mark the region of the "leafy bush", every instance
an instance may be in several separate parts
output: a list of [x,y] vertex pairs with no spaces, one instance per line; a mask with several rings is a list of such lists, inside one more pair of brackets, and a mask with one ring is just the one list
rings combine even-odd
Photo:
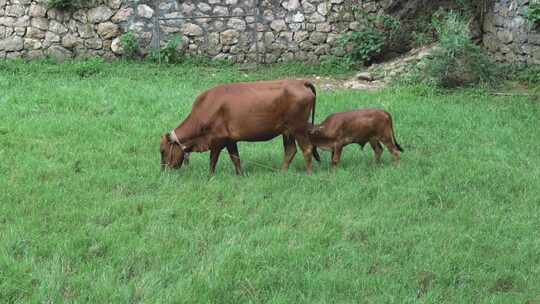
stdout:
[[87,8],[92,7],[97,5],[97,1],[95,0],[48,0],[46,5],[50,8],[58,9],[63,10],[73,10],[83,8]]
[[520,64],[518,65],[510,65],[503,67],[502,72],[508,80],[515,80],[521,83],[528,85],[540,85],[540,65],[534,65]]
[[152,61],[168,63],[169,64],[175,64],[183,62],[183,54],[179,49],[178,51],[178,47],[182,42],[182,37],[176,36],[167,43],[165,47],[159,50],[152,52],[151,57]]
[[526,14],[529,21],[532,24],[536,26],[539,26],[540,24],[540,2],[534,2],[529,4],[529,7]]
[[125,58],[130,59],[135,59],[139,57],[140,48],[138,39],[137,38],[132,32],[127,32],[121,36],[121,42],[123,50],[123,54]]
[[101,58],[93,58],[82,61],[77,61],[73,62],[73,69],[76,74],[80,77],[83,78],[92,76],[101,73],[104,67],[104,60]]
[[337,57],[332,55],[328,55],[321,58],[320,68],[327,74],[340,73],[344,73],[352,70],[354,63],[350,57]]
[[379,16],[375,18],[364,14],[362,19],[365,21],[364,30],[349,32],[341,36],[340,41],[341,46],[348,50],[347,56],[354,61],[364,63],[368,63],[392,47],[400,44],[403,36],[400,30],[401,26],[400,21],[393,17],[385,15]]
[[438,34],[440,47],[434,50],[430,57],[421,63],[422,69],[426,70],[423,80],[438,86],[446,88],[479,84],[493,84],[496,80],[496,74],[495,67],[480,47],[474,44],[471,40],[468,24],[461,16],[453,12],[449,12],[445,17],[433,19],[433,24]]
[[422,32],[416,32],[416,31],[411,33],[411,41],[412,47],[416,48],[424,46],[432,43],[436,40],[433,36],[428,33]]
[[359,62],[366,63],[375,56],[380,54],[384,45],[385,41],[384,36],[382,32],[374,28],[370,28],[359,32],[350,32],[342,36],[341,41],[342,46],[346,48],[350,45],[350,52],[348,53],[348,57],[355,61]]
[[73,8],[73,1],[71,0],[49,0],[47,3],[47,4],[49,8],[64,9],[68,9]]

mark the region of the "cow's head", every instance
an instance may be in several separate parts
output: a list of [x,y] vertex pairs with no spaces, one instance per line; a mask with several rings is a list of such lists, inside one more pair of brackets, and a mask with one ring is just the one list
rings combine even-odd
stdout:
[[186,153],[180,143],[177,142],[172,139],[170,134],[166,132],[162,137],[160,145],[161,161],[161,169],[169,168],[174,169],[178,169],[182,166],[184,159],[188,159],[189,153]]

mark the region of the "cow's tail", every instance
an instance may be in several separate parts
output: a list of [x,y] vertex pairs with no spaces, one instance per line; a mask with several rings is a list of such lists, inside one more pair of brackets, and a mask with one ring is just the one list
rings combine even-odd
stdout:
[[[317,148],[314,144],[313,146],[312,150],[312,154],[316,161],[320,162],[321,161],[320,156],[318,153]],[[303,84],[312,91],[315,97],[316,97],[316,89],[312,82],[307,81]],[[314,126],[315,122],[315,116],[316,102],[316,98],[314,98],[311,121],[312,126]]]
[[395,145],[400,152],[404,152],[403,148],[399,145],[396,139],[395,134],[393,123],[393,121],[391,115],[388,113],[389,118],[390,122],[391,131],[392,135],[392,139]]
[[[307,81],[303,84],[312,91],[315,97],[317,96],[315,87],[312,82]],[[311,122],[314,126],[315,115],[316,101],[316,97],[314,100],[312,111],[312,120]]]

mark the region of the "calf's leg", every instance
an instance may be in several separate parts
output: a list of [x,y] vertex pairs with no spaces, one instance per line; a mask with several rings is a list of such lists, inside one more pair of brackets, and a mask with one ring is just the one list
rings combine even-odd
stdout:
[[336,169],[341,157],[343,146],[336,146],[332,152],[332,169]]
[[238,149],[237,144],[236,142],[233,142],[226,145],[227,150],[229,154],[230,158],[233,163],[235,167],[236,174],[239,175],[243,175]]
[[395,144],[392,138],[393,137],[386,137],[381,139],[381,142],[384,144],[394,157],[397,164],[399,164],[400,158],[400,152],[398,148]]
[[374,138],[373,138],[369,140],[369,142],[371,146],[374,151],[375,162],[378,163],[380,163],[381,156],[383,152],[383,150],[382,146],[378,140]]
[[291,135],[283,135],[283,142],[285,155],[284,156],[284,161],[282,166],[282,170],[287,171],[291,162],[293,160],[296,153],[297,152],[295,138]]

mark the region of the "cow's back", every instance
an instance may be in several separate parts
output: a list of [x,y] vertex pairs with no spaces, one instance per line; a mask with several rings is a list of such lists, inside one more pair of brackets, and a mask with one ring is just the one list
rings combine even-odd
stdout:
[[236,140],[264,140],[272,138],[290,128],[294,128],[301,124],[307,124],[312,107],[315,101],[315,93],[306,85],[306,81],[296,80],[279,80],[277,81],[265,81],[246,83],[238,83],[222,85],[213,88],[200,95],[193,107],[192,114],[198,118],[206,126],[219,136],[230,137]]

